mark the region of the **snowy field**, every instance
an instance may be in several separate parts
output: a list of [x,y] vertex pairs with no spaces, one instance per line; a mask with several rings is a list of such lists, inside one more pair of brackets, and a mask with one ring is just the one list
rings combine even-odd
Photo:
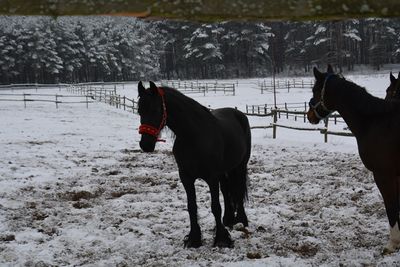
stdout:
[[[364,167],[359,158],[354,137],[330,137],[328,144],[323,143],[323,136],[319,133],[278,129],[278,139],[272,139],[272,130],[253,130],[253,149],[249,167],[250,184],[247,211],[250,223],[248,230],[237,227],[230,231],[236,246],[232,249],[212,248],[214,221],[210,208],[210,196],[206,184],[200,180],[196,183],[199,211],[199,220],[203,236],[203,246],[198,249],[183,249],[183,239],[189,230],[189,219],[186,209],[186,198],[171,151],[173,139],[166,133],[167,142],[158,144],[154,153],[144,154],[139,150],[138,116],[100,103],[75,105],[63,105],[57,110],[54,104],[29,103],[25,110],[22,102],[0,102],[0,221],[0,266],[276,266],[394,266],[400,264],[400,252],[382,257],[381,251],[388,238],[388,225],[382,199],[373,181],[372,175]],[[209,107],[236,106],[241,110],[246,104],[273,103],[272,94],[262,94],[253,88],[249,80],[240,80],[236,96],[210,95],[192,95],[196,100]],[[364,86],[374,95],[383,96],[389,80],[388,75],[349,77],[354,81]],[[290,93],[278,93],[278,102],[296,102],[309,101],[311,90],[298,90]],[[136,93],[136,86],[132,86],[119,93],[133,97]],[[250,118],[252,124],[268,123],[260,119]]]

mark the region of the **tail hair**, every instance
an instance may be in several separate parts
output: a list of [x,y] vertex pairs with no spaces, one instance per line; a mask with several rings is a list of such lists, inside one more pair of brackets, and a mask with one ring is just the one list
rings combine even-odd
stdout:
[[231,178],[228,188],[229,192],[230,192],[232,203],[236,208],[239,203],[245,203],[248,199],[248,189],[249,181],[247,171],[247,164],[245,164],[230,172],[230,180]]

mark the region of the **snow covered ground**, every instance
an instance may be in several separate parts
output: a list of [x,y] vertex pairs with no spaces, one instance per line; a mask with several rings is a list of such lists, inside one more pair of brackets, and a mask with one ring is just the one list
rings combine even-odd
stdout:
[[[250,188],[247,209],[250,225],[246,231],[238,227],[230,231],[236,246],[232,249],[212,248],[214,221],[210,208],[210,196],[206,184],[200,180],[195,184],[198,193],[199,219],[203,235],[203,246],[198,249],[183,249],[183,237],[189,232],[189,220],[186,208],[186,198],[171,151],[173,140],[166,134],[167,142],[158,144],[155,153],[145,154],[139,150],[138,116],[100,103],[89,104],[89,109],[84,105],[63,105],[57,110],[54,104],[29,103],[25,110],[22,102],[0,102],[0,226],[0,266],[7,266],[266,266],[392,266],[400,264],[400,252],[384,257],[380,253],[388,237],[388,226],[382,199],[373,181],[372,175],[365,169],[359,158],[353,137],[330,137],[329,143],[324,144],[322,134],[278,129],[278,139],[273,140],[271,130],[253,130],[253,149],[249,167]],[[254,104],[272,103],[272,94],[262,95],[250,86],[249,80],[240,80],[236,96],[211,95],[201,96],[193,95],[199,102],[212,107]],[[356,82],[364,86],[375,95],[383,96],[388,83],[388,75],[350,77]],[[278,94],[278,102],[308,101],[311,93],[308,89],[295,92]],[[135,95],[136,86],[130,86],[125,93]],[[265,123],[259,119],[251,118],[251,123]]]

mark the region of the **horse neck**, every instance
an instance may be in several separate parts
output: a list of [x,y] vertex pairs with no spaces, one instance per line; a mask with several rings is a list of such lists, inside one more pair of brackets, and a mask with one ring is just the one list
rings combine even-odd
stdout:
[[371,120],[371,112],[380,112],[384,110],[384,101],[373,96],[367,93],[365,89],[351,82],[341,79],[339,79],[330,85],[329,96],[330,101],[333,106],[333,109],[338,111],[340,115],[341,115],[352,132],[356,137],[360,135],[366,127],[368,127]]
[[171,89],[166,91],[167,125],[174,133],[177,137],[192,136],[201,131],[204,132],[208,127],[212,127],[215,120],[215,117],[203,106],[197,102],[190,98],[178,92]]

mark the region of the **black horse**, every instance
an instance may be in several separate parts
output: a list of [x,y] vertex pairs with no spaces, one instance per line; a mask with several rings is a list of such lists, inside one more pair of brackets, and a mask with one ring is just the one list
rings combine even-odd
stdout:
[[379,189],[384,200],[385,207],[390,226],[390,236],[389,241],[385,247],[384,253],[389,253],[394,251],[400,247],[399,213],[400,209],[399,195],[400,185],[399,181],[400,171],[400,142],[398,137],[400,136],[400,103],[396,101],[386,101],[371,95],[363,88],[334,74],[331,66],[329,64],[327,73],[321,73],[314,67],[314,75],[316,79],[313,89],[313,96],[310,101],[310,108],[307,114],[308,119],[311,123],[316,124],[322,119],[326,118],[331,112],[338,111],[345,121],[356,138],[360,157],[366,168],[373,172],[374,179]]
[[[185,238],[184,243],[185,247],[198,247],[202,245],[201,238],[201,231],[198,223],[197,212],[196,195],[194,183],[197,178],[203,178],[210,188],[211,198],[211,207],[216,223],[216,234],[213,246],[226,247],[232,247],[233,243],[227,230],[224,225],[232,227],[235,223],[241,223],[245,226],[249,226],[244,207],[244,202],[247,196],[247,165],[251,150],[251,134],[248,119],[242,112],[231,108],[222,108],[211,111],[197,102],[181,93],[175,89],[167,87],[158,87],[151,81],[149,89],[145,89],[140,81],[138,85],[139,103],[139,112],[141,123],[139,130],[141,136],[140,146],[145,153],[154,151],[160,132],[166,124],[175,134],[175,139],[173,147],[173,153],[179,169],[179,175],[187,195],[188,209],[190,220],[190,232]],[[219,191],[220,185],[224,198],[225,210],[222,224],[221,220],[221,208],[219,200]]]
[[400,88],[399,90],[400,84],[400,72],[399,72],[397,80],[393,75],[391,71],[390,73],[390,84],[388,88],[386,90],[386,95],[385,99],[387,100],[392,99],[400,99]]

